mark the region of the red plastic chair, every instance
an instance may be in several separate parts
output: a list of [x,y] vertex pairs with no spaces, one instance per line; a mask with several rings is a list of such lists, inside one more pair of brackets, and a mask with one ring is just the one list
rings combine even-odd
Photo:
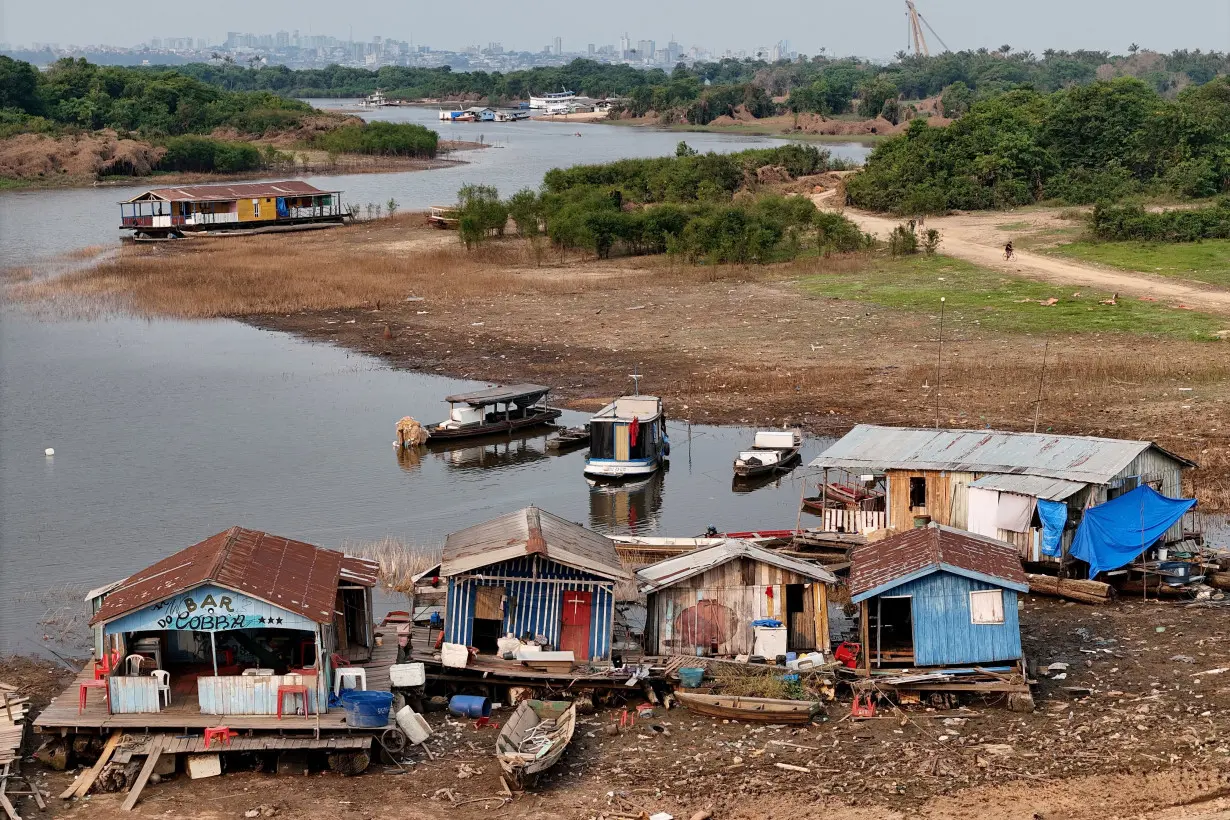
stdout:
[[109,685],[107,680],[97,680],[84,681],[79,684],[79,714],[82,714],[87,704],[88,693],[90,689],[101,689],[104,695],[104,699],[110,713],[109,696]]
[[278,686],[276,691],[278,700],[277,711],[277,718],[282,720],[284,701],[285,696],[302,696],[304,705],[304,717],[310,717],[309,700],[309,686],[301,684],[283,684]]
[[209,749],[212,742],[215,738],[219,740],[222,745],[231,746],[231,739],[238,736],[238,733],[231,730],[227,726],[205,727],[205,749]]

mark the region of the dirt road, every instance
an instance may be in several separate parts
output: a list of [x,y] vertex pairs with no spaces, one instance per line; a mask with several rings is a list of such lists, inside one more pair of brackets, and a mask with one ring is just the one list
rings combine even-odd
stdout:
[[[1223,315],[1230,314],[1230,292],[1141,272],[1127,272],[1020,250],[1016,251],[1011,262],[1004,259],[1004,245],[1017,231],[1006,231],[1000,225],[1022,221],[1042,227],[1056,221],[1056,215],[1048,211],[1030,211],[1022,214],[990,213],[964,214],[927,219],[925,227],[939,230],[942,236],[941,253],[990,269],[1066,286],[1093,287],[1127,296],[1147,297],[1175,305]],[[885,239],[902,220],[848,208],[842,212],[863,230]],[[812,197],[818,205],[824,205],[825,193]]]

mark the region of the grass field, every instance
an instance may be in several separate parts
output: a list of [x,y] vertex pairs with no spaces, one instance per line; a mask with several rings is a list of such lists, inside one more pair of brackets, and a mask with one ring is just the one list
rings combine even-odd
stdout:
[[1152,243],[1132,241],[1126,242],[1077,242],[1059,245],[1052,249],[1053,253],[1078,259],[1124,269],[1192,280],[1222,287],[1230,287],[1230,240],[1207,240],[1196,243]]
[[[896,258],[881,255],[863,269],[846,273],[809,276],[802,281],[802,287],[808,295],[834,297],[869,302],[893,309],[938,315],[941,297],[945,299],[945,321],[950,327],[1004,332],[1059,333],[1117,332],[1210,339],[1225,323],[1207,315],[1128,298],[1120,298],[1115,305],[1100,304],[1112,294],[1059,286],[1004,276],[949,257],[916,255]],[[1053,298],[1059,301],[1050,305],[1040,304]]]

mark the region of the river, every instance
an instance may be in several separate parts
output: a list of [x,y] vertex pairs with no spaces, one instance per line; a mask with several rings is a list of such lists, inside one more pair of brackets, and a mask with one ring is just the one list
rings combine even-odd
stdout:
[[[9,305],[0,310],[0,653],[81,652],[84,631],[81,597],[87,589],[119,578],[236,523],[335,548],[390,536],[418,544],[438,545],[445,533],[533,503],[604,532],[697,535],[709,525],[730,529],[793,527],[805,471],[751,492],[733,491],[730,461],[754,434],[752,430],[670,424],[673,452],[669,471],[638,488],[591,488],[581,474],[583,452],[548,456],[542,435],[424,453],[417,462],[398,461],[392,446],[395,421],[406,414],[430,421],[446,413],[440,398],[472,383],[390,369],[375,359],[230,321],[151,321],[112,316],[92,320],[46,321]],[[545,170],[561,165],[672,153],[681,137],[700,150],[728,151],[772,144],[772,140],[571,123],[446,125],[443,136],[486,140],[500,146],[464,154],[469,163],[441,170],[308,179],[323,187],[343,189],[350,202],[397,200],[407,210],[450,200],[467,181],[494,184],[505,194],[539,183]],[[144,189],[105,187],[0,194],[0,267],[39,265],[79,248],[117,244],[116,202]],[[430,109],[400,108],[377,112],[377,116],[437,125]],[[837,155],[860,158],[863,145],[828,146]],[[817,455],[825,442],[808,439],[804,457]],[[568,412],[562,422],[578,424],[584,416]],[[642,386],[654,389],[652,372]]]

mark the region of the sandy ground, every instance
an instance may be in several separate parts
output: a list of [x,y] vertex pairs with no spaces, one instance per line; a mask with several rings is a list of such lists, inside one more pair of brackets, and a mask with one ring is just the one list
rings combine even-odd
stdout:
[[[506,802],[501,793],[491,752],[496,731],[431,713],[433,761],[414,751],[406,775],[383,763],[354,779],[323,772],[301,778],[250,771],[252,760],[234,759],[223,778],[194,782],[182,776],[148,787],[132,816],[118,811],[123,794],[105,794],[66,804],[54,799],[50,816],[238,818],[263,806],[286,818],[421,818],[434,817],[629,818],[662,810],[682,819],[709,808],[716,819],[819,816],[849,820],[928,818],[935,820],[1017,819],[1211,818],[1230,809],[1230,744],[1230,682],[1222,679],[1230,660],[1221,610],[1131,601],[1096,607],[1027,596],[1020,612],[1026,655],[1050,671],[1039,674],[1033,714],[1012,713],[995,701],[971,700],[955,708],[909,707],[904,711],[888,709],[872,720],[850,721],[848,694],[828,706],[823,720],[806,727],[763,726],[715,720],[662,708],[618,735],[607,729],[618,720],[618,706],[582,717],[566,757],[535,788]],[[36,769],[47,790],[58,795],[72,775]],[[808,772],[780,769],[778,763],[804,767]],[[1068,687],[1083,687],[1075,698]]]
[[[1170,304],[1230,316],[1230,292],[1205,285],[1196,285],[1178,280],[1144,273],[1128,272],[1016,249],[1012,260],[1005,260],[1004,245],[1021,233],[1020,229],[1008,231],[1000,227],[1005,224],[1026,223],[1034,229],[1044,229],[1049,226],[1071,227],[1058,218],[1057,211],[1033,209],[1021,212],[966,213],[925,219],[925,227],[938,229],[942,235],[940,252],[986,268],[1057,284],[1096,288],[1125,295],[1154,298]],[[842,212],[866,231],[885,239],[902,220],[846,207]],[[823,201],[816,197],[818,206]]]

